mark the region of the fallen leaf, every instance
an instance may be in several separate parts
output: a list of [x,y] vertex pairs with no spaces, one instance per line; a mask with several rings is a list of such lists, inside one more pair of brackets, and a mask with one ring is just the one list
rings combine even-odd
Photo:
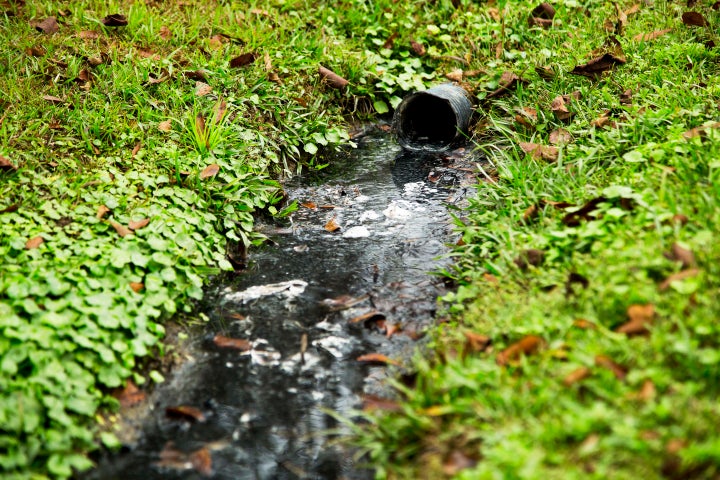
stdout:
[[640,305],[636,304],[628,307],[627,311],[628,321],[615,329],[616,332],[620,333],[624,333],[628,336],[640,335],[649,333],[648,326],[652,324],[655,314],[655,309],[653,304]]
[[384,43],[382,48],[387,49],[392,49],[394,45],[394,43],[395,39],[400,35],[396,32],[393,32],[387,39]]
[[114,228],[120,237],[124,237],[132,234],[133,233],[131,230],[115,221],[110,221],[111,226]]
[[318,69],[319,75],[323,81],[333,88],[338,89],[343,89],[347,86],[349,82],[332,71],[321,65]]
[[528,19],[529,26],[539,26],[543,28],[551,28],[555,14],[555,9],[550,4],[545,2],[539,5],[533,9]]
[[510,71],[506,71],[501,74],[500,79],[498,83],[498,88],[489,94],[486,98],[491,98],[496,97],[508,92],[513,89],[522,84],[528,84],[527,80],[517,76],[517,75]]
[[141,292],[144,288],[144,284],[140,282],[130,282],[129,285],[132,290],[137,293]]
[[44,239],[40,236],[36,236],[32,238],[31,238],[27,241],[25,245],[25,249],[30,250],[38,248],[43,242],[44,244]]
[[110,27],[119,27],[128,25],[128,20],[124,15],[120,14],[110,14],[103,18],[102,22],[105,26]]
[[526,128],[530,129],[534,129],[534,125],[537,121],[537,110],[533,108],[528,107],[516,108],[516,111],[518,113],[515,117],[515,121],[521,124]]
[[198,96],[203,96],[207,95],[212,92],[212,87],[209,85],[203,82],[197,81],[195,87],[195,95]]
[[0,209],[0,214],[9,213],[13,213],[19,210],[20,204],[16,203],[2,209]]
[[486,351],[492,342],[488,336],[469,331],[463,331],[466,341],[466,351],[478,353]]
[[386,319],[386,315],[376,310],[374,310],[363,314],[359,315],[348,320],[348,322],[354,324],[363,322],[366,325]]
[[213,472],[212,469],[212,460],[210,452],[206,446],[200,449],[195,451],[190,454],[190,461],[192,465],[194,470],[204,476],[211,476]]
[[142,144],[141,142],[137,142],[133,148],[131,152],[131,158],[135,158],[137,154],[140,150],[142,146]]
[[544,257],[544,253],[542,250],[534,249],[527,249],[520,253],[520,255],[514,259],[515,265],[522,270],[526,270],[530,266],[534,266],[536,267],[542,264]]
[[625,15],[629,16],[634,14],[640,11],[641,7],[641,3],[636,3],[624,11]]
[[101,219],[105,217],[107,213],[111,211],[107,206],[103,205],[102,205],[100,206],[99,206],[97,211],[96,214],[96,218]]
[[222,100],[216,104],[214,108],[214,124],[219,125],[223,120],[227,112],[227,102],[224,100]]
[[200,174],[200,179],[204,179],[215,176],[220,170],[220,166],[217,164],[211,164],[204,168],[202,172]]
[[703,15],[697,12],[688,11],[682,14],[682,21],[685,25],[689,26],[693,26],[704,27],[709,25],[707,21]]
[[17,166],[13,164],[10,160],[3,156],[0,156],[0,170],[17,170],[18,168]]
[[504,366],[524,355],[529,355],[536,352],[544,342],[539,336],[529,335],[519,341],[511,345],[498,354],[496,358],[496,363],[501,366]]
[[59,26],[56,17],[52,16],[34,24],[34,28],[39,32],[46,34],[53,34],[59,31]]
[[654,384],[651,380],[647,379],[643,383],[639,391],[635,394],[635,398],[639,400],[646,401],[652,400],[656,395],[656,388]]
[[170,132],[172,129],[172,121],[170,120],[166,120],[161,122],[158,124],[158,129],[163,132]]
[[680,262],[683,269],[685,269],[698,266],[695,257],[692,251],[675,242],[672,246],[670,251],[664,253],[664,257],[672,261]]
[[689,139],[697,137],[704,137],[707,135],[707,131],[712,129],[716,129],[720,128],[720,122],[716,122],[711,124],[698,127],[691,129],[683,133],[683,137],[686,139]]
[[450,80],[456,82],[461,82],[463,78],[463,70],[461,69],[456,69],[446,74],[445,73],[445,77]]
[[100,34],[96,31],[92,31],[84,30],[85,31],[80,31],[77,35],[78,38],[86,40],[94,40],[99,38]]
[[217,347],[234,349],[243,351],[247,351],[251,349],[252,345],[250,341],[244,339],[232,338],[218,334],[213,337],[213,342]]
[[424,45],[414,40],[410,41],[411,48],[416,55],[421,56],[425,55],[426,51]]
[[633,93],[632,89],[626,89],[620,96],[620,104],[623,105],[631,105],[632,103],[632,97]]
[[557,75],[553,67],[549,66],[535,66],[534,69],[537,75],[542,79],[547,81],[551,81],[555,79]]
[[174,419],[184,420],[194,422],[204,422],[206,418],[203,412],[196,407],[188,406],[170,406],[165,409],[167,417]]
[[402,407],[397,401],[389,399],[379,397],[372,395],[364,395],[362,399],[363,409],[365,411],[376,411],[378,410],[383,411],[394,412],[398,412],[402,411]]
[[117,399],[121,407],[125,409],[136,405],[144,401],[147,395],[143,391],[139,390],[135,383],[128,379],[124,388],[115,390],[112,395],[113,397]]
[[398,333],[402,331],[402,327],[401,324],[397,323],[392,323],[394,324],[386,324],[385,327],[385,335],[388,339],[389,338]]
[[522,219],[526,223],[534,219],[538,216],[540,210],[538,206],[536,204],[532,204],[524,211]]
[[588,320],[584,319],[577,319],[573,321],[573,326],[582,329],[590,329],[594,330],[598,328],[597,327],[596,324]]
[[34,45],[36,46],[29,47],[25,52],[28,56],[37,57],[41,57],[45,55],[47,53],[45,48],[39,45]]
[[163,25],[159,30],[158,35],[164,40],[168,40],[172,37],[172,33],[168,26]]
[[531,155],[532,158],[537,159],[541,159],[547,161],[556,161],[559,155],[559,151],[557,147],[551,146],[546,146],[538,144],[527,142],[520,142],[519,145],[523,151]]
[[626,58],[620,46],[615,47],[613,52],[609,52],[597,57],[582,65],[576,66],[569,74],[584,76],[596,79],[603,73],[612,70],[615,66],[625,64],[626,62]]
[[371,353],[363,355],[356,358],[357,361],[372,364],[392,365],[399,366],[400,364],[399,362],[390,358],[385,355],[377,353]]
[[562,145],[570,143],[573,141],[573,137],[568,131],[561,128],[559,128],[552,131],[549,136],[549,143],[556,145]]
[[230,60],[229,65],[232,68],[239,68],[253,63],[257,59],[257,54],[253,52],[248,52],[235,57]]
[[700,270],[696,268],[692,268],[669,275],[659,286],[659,290],[664,291],[668,289],[673,283],[697,276],[700,272]]
[[587,203],[577,210],[569,213],[562,218],[562,223],[567,226],[574,227],[580,225],[581,221],[587,221],[595,218],[589,214],[596,210],[600,204],[607,201],[607,198],[601,196],[587,202]]
[[338,230],[341,228],[339,224],[336,221],[334,217],[328,221],[324,226],[324,229],[329,232],[333,232]]
[[563,384],[568,387],[585,379],[589,377],[592,373],[590,369],[586,367],[581,367],[566,375],[563,379]]
[[59,105],[64,103],[64,100],[58,97],[53,96],[49,95],[44,95],[42,98],[46,101],[52,104]]
[[137,230],[144,227],[149,223],[149,218],[145,218],[143,219],[129,222],[128,227],[132,230]]
[[186,78],[191,80],[202,81],[206,81],[207,79],[207,75],[205,71],[203,70],[196,70],[194,71],[185,71],[181,74]]
[[583,289],[587,289],[589,285],[589,280],[584,276],[575,272],[570,272],[566,281],[565,286],[565,291],[566,297],[571,297],[569,296],[575,295],[574,285],[579,284]]
[[596,128],[601,128],[609,125],[611,126],[615,123],[611,121],[609,117],[609,111],[605,111],[601,116],[595,119],[590,122],[590,125]]
[[306,208],[313,210],[317,210],[317,205],[313,202],[306,202],[300,204]]
[[550,107],[557,119],[561,121],[569,120],[575,114],[566,107],[573,101],[581,99],[581,94],[578,90],[567,95],[558,95],[553,100]]
[[611,371],[618,380],[624,380],[628,372],[621,366],[615,362],[609,357],[605,355],[597,355],[595,358],[595,365],[599,367],[607,369]]
[[449,477],[456,475],[463,470],[476,466],[477,460],[468,456],[460,450],[453,450],[443,464],[442,469],[443,469],[443,473]]
[[79,83],[86,83],[92,81],[93,77],[92,73],[87,69],[82,69],[78,74],[78,75],[75,80]]
[[634,36],[632,40],[639,41],[649,41],[654,40],[666,34],[672,30],[670,29],[662,29],[664,30],[659,30],[648,33],[641,33]]

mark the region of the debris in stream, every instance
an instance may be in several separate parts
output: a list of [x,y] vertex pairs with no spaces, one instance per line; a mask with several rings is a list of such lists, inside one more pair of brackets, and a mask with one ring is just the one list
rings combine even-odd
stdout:
[[244,339],[234,338],[224,336],[218,334],[213,337],[213,343],[217,346],[221,348],[230,348],[245,351],[252,349],[252,344],[248,340]]
[[197,408],[191,406],[182,405],[178,406],[174,406],[166,407],[165,411],[168,418],[188,421],[193,422],[204,422],[206,418],[203,412]]

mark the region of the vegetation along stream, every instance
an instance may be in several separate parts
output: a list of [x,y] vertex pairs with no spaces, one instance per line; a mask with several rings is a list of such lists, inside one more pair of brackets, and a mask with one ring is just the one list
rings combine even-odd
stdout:
[[348,416],[362,405],[362,396],[387,395],[386,374],[400,367],[423,341],[423,331],[434,319],[437,297],[445,291],[441,277],[430,275],[449,261],[442,257],[453,237],[448,206],[462,202],[471,179],[463,149],[445,154],[405,153],[382,128],[373,127],[357,139],[358,148],[338,155],[324,171],[290,181],[285,190],[299,207],[282,225],[262,225],[272,241],[270,246],[251,253],[247,270],[229,281],[217,282],[209,291],[202,307],[210,320],[188,345],[190,358],[156,394],[137,440],[119,453],[103,459],[88,479],[206,478],[230,479],[335,478],[369,478],[373,474],[330,439],[343,431],[329,411]]

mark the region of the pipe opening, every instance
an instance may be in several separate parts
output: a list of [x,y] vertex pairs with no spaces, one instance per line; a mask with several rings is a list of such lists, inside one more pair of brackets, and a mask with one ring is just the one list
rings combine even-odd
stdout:
[[404,144],[410,147],[446,147],[456,140],[458,127],[456,115],[448,100],[429,94],[421,92],[408,99],[403,106],[402,112],[398,126],[398,135]]

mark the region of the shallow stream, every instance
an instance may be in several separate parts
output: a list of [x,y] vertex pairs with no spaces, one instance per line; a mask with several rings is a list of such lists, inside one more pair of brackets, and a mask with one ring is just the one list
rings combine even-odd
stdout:
[[423,331],[434,321],[437,297],[445,292],[442,277],[430,275],[449,261],[441,257],[454,240],[448,206],[461,203],[473,181],[471,165],[461,151],[443,155],[402,152],[390,135],[375,126],[356,140],[359,147],[335,156],[325,170],[295,179],[284,187],[291,200],[298,200],[299,207],[285,223],[260,225],[272,241],[267,247],[250,252],[248,270],[211,286],[201,307],[209,320],[185,346],[189,359],[158,389],[142,421],[139,438],[118,453],[103,458],[88,479],[338,479],[371,479],[373,474],[333,439],[344,430],[328,411],[350,416],[353,409],[362,408],[363,395],[391,396],[384,378],[401,368],[357,359],[366,354],[381,354],[406,364],[423,340]]

